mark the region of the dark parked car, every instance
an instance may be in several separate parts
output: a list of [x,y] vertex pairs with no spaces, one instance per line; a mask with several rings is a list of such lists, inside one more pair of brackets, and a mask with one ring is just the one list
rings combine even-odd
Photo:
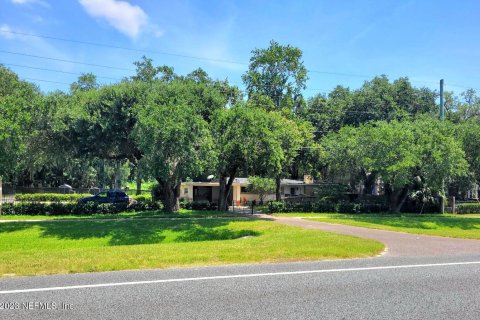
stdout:
[[79,200],[79,203],[93,202],[100,203],[129,203],[129,199],[128,195],[124,192],[119,190],[110,190],[112,191],[101,192],[93,196],[83,198]]

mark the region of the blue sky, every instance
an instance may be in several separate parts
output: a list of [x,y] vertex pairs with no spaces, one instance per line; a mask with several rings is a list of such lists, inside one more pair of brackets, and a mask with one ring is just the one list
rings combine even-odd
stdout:
[[[78,73],[91,72],[97,75],[100,83],[111,83],[134,73],[133,61],[138,60],[144,54],[153,59],[155,64],[172,66],[180,74],[186,74],[200,66],[214,78],[225,79],[242,87],[241,76],[245,71],[253,48],[266,48],[271,39],[302,49],[305,66],[310,70],[305,96],[312,96],[320,92],[328,92],[337,84],[356,88],[374,75],[385,74],[391,79],[407,75],[414,85],[436,88],[440,78],[445,78],[446,90],[454,90],[459,94],[466,87],[480,88],[480,0],[447,1],[443,0],[393,1],[388,0],[314,1],[232,1],[74,0],[0,0],[0,62],[15,71],[23,78],[36,83],[45,91],[68,90],[68,83],[75,81]],[[25,33],[118,46],[138,50],[132,51],[26,36],[17,33]],[[20,55],[25,54],[113,67],[118,69],[98,67]],[[26,67],[49,69],[54,71],[39,70]]]

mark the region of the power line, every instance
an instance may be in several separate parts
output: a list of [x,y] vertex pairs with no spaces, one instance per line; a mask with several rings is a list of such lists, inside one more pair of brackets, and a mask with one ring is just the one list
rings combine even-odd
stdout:
[[161,51],[146,50],[124,47],[116,45],[105,44],[86,41],[77,40],[55,37],[51,36],[34,34],[14,31],[6,30],[0,30],[2,32],[11,34],[27,36],[32,37],[42,38],[54,40],[74,43],[83,44],[94,46],[110,48],[143,53],[147,53],[172,56],[199,60],[203,60],[215,62],[228,63],[243,65],[247,65],[247,63],[229,60],[209,58],[183,54],[174,53]]
[[[302,90],[309,91],[317,91],[318,93],[327,94],[329,93],[321,90],[326,90],[328,89],[312,88],[306,88]],[[256,85],[252,85],[252,87],[278,87],[278,85],[274,85],[258,84],[254,84]],[[236,83],[232,83],[232,85],[241,86],[243,86]],[[280,96],[282,95],[276,95],[276,97]],[[246,88],[245,91],[247,90]]]
[[[85,73],[78,73],[65,71],[52,69],[43,68],[31,66],[20,65],[16,64],[6,63],[0,62],[0,64],[17,67],[31,69],[44,71],[60,73],[74,75],[80,76]],[[98,78],[108,79],[111,80],[119,81],[122,79],[103,76],[94,75]]]
[[120,70],[125,71],[131,71],[135,72],[137,70],[118,67],[102,65],[88,63],[77,61],[63,59],[48,57],[22,53],[3,50],[0,50],[1,53],[5,53],[9,54],[16,55],[31,57],[41,59],[50,60],[69,63],[76,64],[86,65],[88,66],[99,67],[103,68]]
[[449,84],[445,84],[445,87],[454,87],[466,89],[473,89],[479,91],[480,89],[473,87],[465,86],[465,85]]
[[[237,64],[240,65],[248,65],[248,63],[244,62],[222,59],[218,59],[198,56],[183,54],[161,51],[138,49],[116,45],[101,43],[80,40],[57,37],[16,31],[0,29],[0,32],[16,35],[48,39],[59,41],[82,44],[93,46],[124,50],[134,52],[173,56],[177,57],[216,62]],[[374,75],[356,74],[352,73],[336,72],[311,69],[313,70],[307,70],[312,73],[343,76],[348,77],[354,77],[368,79],[375,77]],[[80,62],[82,64],[99,67],[107,67],[113,69],[128,71],[133,71],[135,70],[121,68],[104,66],[84,63]],[[437,84],[437,81],[418,81],[409,79],[410,82],[418,83]],[[461,85],[451,85],[451,86],[463,88],[471,88]],[[67,60],[63,60],[63,62],[72,62]],[[62,61],[62,59],[57,59],[57,61]],[[56,59],[50,58],[52,60]]]
[[45,82],[50,83],[61,84],[68,85],[72,85],[69,83],[56,81],[41,79],[33,78],[25,77],[27,78],[23,78],[23,79],[35,81]]
[[372,78],[372,76],[356,74],[343,73],[326,71],[314,70],[308,70],[308,72],[318,73],[322,74],[335,75],[351,77],[369,78]]
[[[47,60],[63,62],[67,63],[83,65],[96,67],[110,69],[119,70],[123,71],[136,72],[136,70],[132,69],[112,66],[96,64],[88,63],[77,61],[57,58],[41,56],[23,53],[3,50],[0,50],[0,53],[4,53],[14,55],[24,56]],[[343,73],[328,72],[326,71],[310,70],[314,72],[326,74],[333,74],[349,76],[362,77],[369,77],[364,75],[359,75]],[[480,90],[480,89],[463,85],[449,84],[450,86],[455,87],[467,89],[473,89]],[[305,88],[304,91],[316,91],[322,94],[328,94],[328,92],[320,91],[325,89]],[[412,80],[409,79],[410,82],[435,83],[436,84],[438,82],[417,81]],[[16,66],[34,69],[43,70],[40,68],[32,67],[16,65]],[[42,69],[47,71],[67,73],[68,72],[54,70]],[[254,86],[265,87],[272,87],[275,85],[261,85],[259,84]],[[114,80],[120,80],[109,77],[97,76],[100,78],[104,78]],[[235,85],[239,86],[238,84]]]

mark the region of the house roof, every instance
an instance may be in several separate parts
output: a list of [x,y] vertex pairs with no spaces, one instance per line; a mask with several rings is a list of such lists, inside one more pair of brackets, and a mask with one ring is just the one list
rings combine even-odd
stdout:
[[[281,179],[281,185],[305,185],[305,183],[303,180],[285,179]],[[189,184],[201,185],[206,186],[214,186],[219,185],[219,181],[217,180],[218,181],[202,182],[197,182],[195,181],[187,183]],[[239,184],[243,186],[245,186],[249,184],[248,178],[240,177],[234,179],[233,184]],[[228,178],[227,181],[228,183]]]
[[282,179],[281,182],[281,184],[286,185],[302,185],[306,183],[302,180],[285,179]]
[[[244,184],[249,184],[248,178],[235,178],[233,182],[235,183]],[[230,179],[227,179],[227,184],[229,180]]]

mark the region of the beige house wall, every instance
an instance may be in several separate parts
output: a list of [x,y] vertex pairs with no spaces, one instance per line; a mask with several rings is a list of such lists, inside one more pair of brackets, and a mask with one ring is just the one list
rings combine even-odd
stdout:
[[[181,184],[181,192],[180,197],[188,200],[189,201],[193,201],[194,196],[193,191],[194,186],[205,187],[212,187],[212,199],[218,199],[219,193],[219,182],[186,182]],[[233,201],[237,204],[243,203],[245,200],[250,202],[254,200],[258,201],[260,200],[258,194],[251,193],[247,192],[241,192],[241,188],[247,186],[244,184],[234,183],[231,190],[232,194]],[[306,184],[300,185],[293,184],[289,185],[281,185],[281,193],[282,197],[289,195],[291,195],[291,188],[295,188],[295,195],[306,195],[308,196],[313,195],[313,185]],[[272,193],[266,196],[264,200],[265,201],[275,200],[275,194]]]
[[183,184],[183,183],[181,184],[180,197],[182,199],[186,199],[189,201],[193,201],[193,185],[189,184]]
[[[254,200],[258,202],[260,201],[259,195],[254,193],[241,193],[241,198],[242,202],[245,200],[250,202]],[[275,198],[275,194],[269,194],[264,197],[264,201],[274,201],[276,197]]]

